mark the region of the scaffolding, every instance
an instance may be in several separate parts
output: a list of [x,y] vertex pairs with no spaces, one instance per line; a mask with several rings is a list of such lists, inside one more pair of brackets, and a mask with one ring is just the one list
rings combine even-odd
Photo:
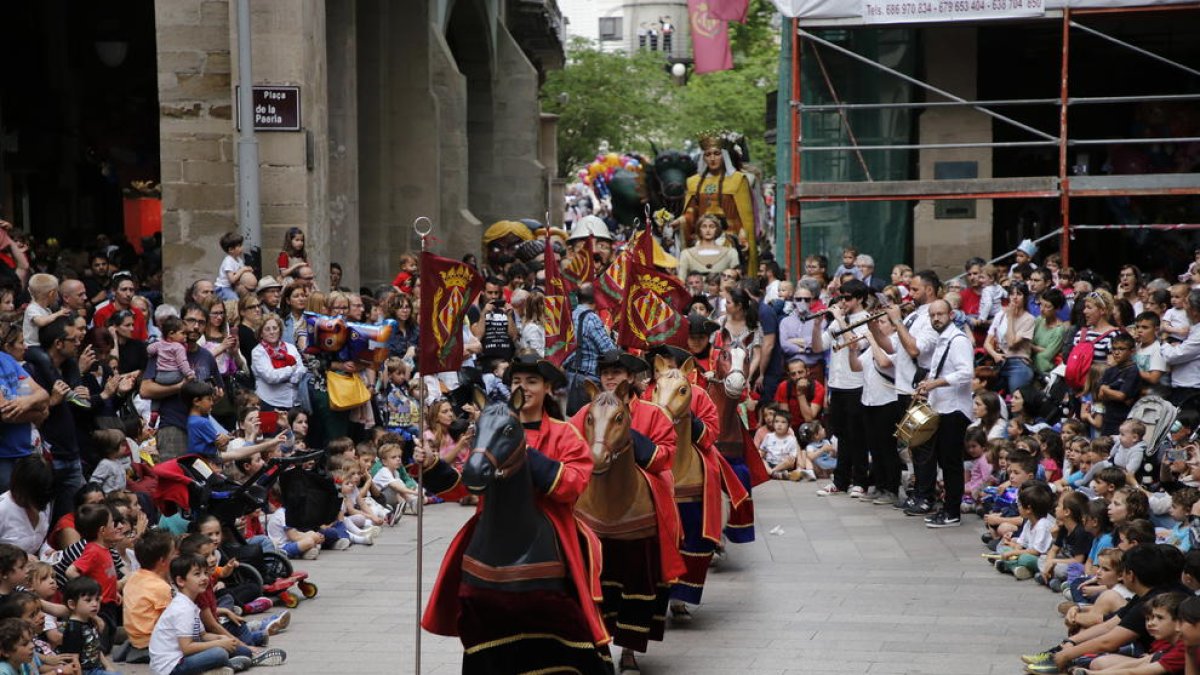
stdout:
[[[821,21],[793,18],[784,23],[790,26],[790,88],[787,162],[779,168],[788,170],[786,181],[787,220],[783,244],[790,269],[802,269],[801,204],[866,201],[910,201],[948,199],[1012,199],[1035,198],[1057,199],[1061,221],[1057,232],[1062,265],[1069,265],[1071,231],[1098,227],[1071,224],[1070,200],[1075,197],[1163,196],[1200,194],[1200,173],[1166,173],[1115,175],[1070,175],[1068,155],[1071,148],[1143,144],[1200,142],[1200,137],[1134,138],[1070,138],[1069,133],[1071,107],[1146,102],[1199,101],[1200,94],[1070,97],[1071,31],[1084,33],[1199,78],[1200,71],[1080,23],[1076,19],[1087,15],[1130,14],[1149,12],[1194,12],[1200,9],[1200,1],[1181,4],[1053,9],[1034,21],[1060,21],[1061,29],[1060,91],[1058,97],[993,100],[968,100],[822,38],[805,29],[803,25],[818,24],[847,28],[846,20]],[[967,148],[1057,147],[1057,175],[939,180],[870,180],[843,182],[803,181],[801,160],[804,152],[851,152],[864,167],[863,153],[896,150],[933,150]],[[1013,141],[860,145],[849,127],[848,110],[923,109],[948,106],[967,107],[1034,136],[1031,140]],[[814,55],[829,85],[819,49],[827,49],[903,80],[941,99],[923,102],[844,103],[831,89],[833,104],[805,104],[802,94],[802,66],[806,48]],[[848,133],[849,145],[805,145],[801,116],[805,112],[837,112]],[[1058,108],[1058,134],[1050,134],[1025,124],[997,110],[1008,106],[1054,105]]]

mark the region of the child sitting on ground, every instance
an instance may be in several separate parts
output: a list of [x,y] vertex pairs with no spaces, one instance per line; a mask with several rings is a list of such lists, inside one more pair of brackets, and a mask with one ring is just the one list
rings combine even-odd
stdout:
[[155,529],[146,532],[135,544],[135,552],[140,568],[131,575],[125,585],[123,597],[123,624],[128,635],[129,647],[124,660],[128,663],[147,663],[149,659],[149,646],[155,623],[172,601],[172,590],[168,578],[170,563],[175,558],[176,549],[174,537],[166,531]]
[[1092,605],[1076,605],[1068,609],[1065,616],[1065,623],[1070,632],[1093,626],[1103,621],[1126,604],[1133,594],[1120,583],[1124,570],[1123,552],[1115,548],[1110,548],[1100,551],[1098,571],[1092,584],[1101,588]]
[[206,633],[202,627],[200,609],[196,601],[207,588],[209,581],[205,559],[197,555],[180,555],[173,560],[169,567],[172,582],[177,592],[154,626],[149,648],[151,669],[154,675],[172,675],[178,673],[202,673],[235,666],[243,670],[250,666],[248,657],[236,655],[237,663],[230,659],[239,647],[235,638]]
[[1088,499],[1083,495],[1076,492],[1066,492],[1059,495],[1055,512],[1056,524],[1053,543],[1041,568],[1041,573],[1038,580],[1048,586],[1055,592],[1059,592],[1063,584],[1071,575],[1072,569],[1078,577],[1091,547],[1093,538],[1088,532],[1083,524],[1084,516],[1088,506]]
[[36,675],[38,671],[38,663],[35,659],[35,652],[31,627],[25,620],[17,618],[0,619],[0,675]]
[[387,520],[390,527],[396,524],[404,511],[416,514],[417,500],[421,497],[415,488],[410,486],[402,479],[402,449],[400,445],[392,443],[381,445],[378,451],[378,457],[382,466],[372,475],[372,480],[384,499],[384,504],[392,510]]
[[996,487],[996,495],[992,502],[989,512],[984,515],[984,522],[989,536],[988,547],[994,549],[1006,538],[1017,532],[1024,522],[1019,509],[1019,492],[1026,483],[1034,480],[1037,468],[1037,459],[1030,455],[1013,450],[1009,456],[1007,468],[1008,480]]
[[802,449],[809,467],[819,479],[827,478],[836,466],[837,450],[835,444],[826,439],[826,433],[821,424],[816,420],[800,425],[797,440]]
[[1180,633],[1179,606],[1188,596],[1180,592],[1166,592],[1153,597],[1144,602],[1145,630],[1154,640],[1147,654],[1137,657],[1120,654],[1105,654],[1091,661],[1087,668],[1075,668],[1071,675],[1091,675],[1099,672],[1121,675],[1149,675],[1157,673],[1172,675],[1183,675],[1185,671],[1186,653],[1187,649]]
[[26,582],[27,577],[28,555],[21,549],[14,545],[6,543],[0,543],[0,602],[18,590],[18,588]]
[[[112,512],[108,506],[100,504],[85,504],[77,510],[76,527],[86,543],[79,557],[66,568],[65,575],[68,581],[85,576],[94,580],[100,590],[96,594],[100,600],[96,610],[104,620],[101,625],[106,647],[110,647],[116,626],[120,625],[121,615],[119,582],[111,548],[120,544],[123,537],[114,524]],[[64,599],[68,598],[64,587]]]
[[764,437],[760,443],[759,450],[766,464],[772,478],[783,480],[799,480],[805,477],[815,481],[815,475],[810,469],[806,471],[800,468],[798,460],[799,450],[797,439],[792,431],[789,416],[784,411],[776,411],[772,421],[772,432]]
[[63,629],[63,643],[60,651],[66,654],[77,654],[82,672],[88,675],[107,675],[116,670],[104,649],[105,642],[101,636],[111,629],[100,616],[102,601],[101,585],[89,576],[79,576],[70,580],[63,590],[63,596],[70,613],[68,620]]
[[1018,493],[1019,514],[1025,521],[1017,537],[1006,535],[997,550],[999,557],[996,563],[997,569],[1004,573],[1011,573],[1019,580],[1031,579],[1038,571],[1040,560],[1052,546],[1054,519],[1050,514],[1054,501],[1053,494],[1045,483],[1035,481],[1023,486]]
[[[73,654],[67,655],[59,655],[51,644],[44,637],[45,627],[48,623],[57,627],[42,610],[41,602],[35,594],[27,591],[19,591],[0,604],[0,620],[9,619],[21,619],[28,623],[31,629],[36,661],[43,672],[81,675],[77,656]],[[0,674],[5,671],[0,666]]]
[[55,648],[61,645],[62,637],[56,618],[65,619],[69,613],[65,606],[61,603],[61,599],[55,573],[54,567],[48,563],[39,561],[29,565],[29,571],[28,582],[29,590],[39,598],[45,617],[45,624],[41,633],[46,641]]
[[147,345],[147,357],[155,359],[156,365],[155,383],[165,386],[177,384],[187,379],[195,379],[195,372],[187,358],[186,346],[187,342],[182,319],[175,317],[169,317],[164,320],[162,325],[163,339]]
[[1177,524],[1171,529],[1161,529],[1156,532],[1157,538],[1160,542],[1172,545],[1186,553],[1190,551],[1192,543],[1190,522],[1193,508],[1200,499],[1200,492],[1196,488],[1186,487],[1177,490],[1171,494],[1170,516]]
[[759,425],[755,432],[753,440],[755,448],[761,448],[763,439],[773,433],[773,421],[777,413],[783,409],[781,405],[772,403],[764,407],[759,417]]
[[972,511],[976,503],[975,495],[981,493],[983,488],[992,478],[992,464],[989,460],[988,443],[985,430],[977,427],[972,427],[967,430],[964,441],[966,454],[969,458],[970,469],[966,471],[963,502],[965,510]]
[[[278,551],[282,552],[290,559],[314,560],[318,558],[324,538],[319,532],[305,532],[286,526],[286,514],[284,506],[279,506],[266,517],[266,528],[267,534]],[[272,487],[272,491],[278,498],[277,487]]]

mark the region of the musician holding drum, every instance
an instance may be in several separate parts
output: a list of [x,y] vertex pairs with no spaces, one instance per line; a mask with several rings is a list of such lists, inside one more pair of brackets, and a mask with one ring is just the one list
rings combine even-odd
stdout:
[[937,429],[930,444],[943,474],[945,493],[941,511],[926,518],[926,526],[932,528],[956,527],[962,524],[960,510],[964,486],[962,455],[965,432],[970,422],[973,404],[971,387],[974,371],[974,358],[973,339],[952,324],[950,304],[940,299],[929,304],[929,321],[938,338],[932,359],[934,366],[928,377],[917,385],[914,396],[927,398],[928,404],[939,417]]
[[[886,309],[890,322],[895,330],[898,348],[892,348],[892,342],[885,339],[877,327],[871,326],[875,339],[885,351],[894,356],[896,390],[902,410],[908,410],[917,383],[927,374],[939,334],[931,326],[928,313],[929,304],[939,297],[941,285],[936,273],[925,269],[912,277],[910,288],[911,299],[917,308],[902,319],[899,306]],[[903,500],[895,499],[894,506],[911,516],[933,514],[937,472],[936,458],[928,443],[910,446],[917,488]]]

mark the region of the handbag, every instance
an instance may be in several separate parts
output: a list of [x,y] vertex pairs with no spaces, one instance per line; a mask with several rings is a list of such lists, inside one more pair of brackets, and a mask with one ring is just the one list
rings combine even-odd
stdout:
[[361,378],[356,375],[339,373],[334,371],[327,371],[326,380],[329,396],[330,409],[336,411],[344,411],[359,407],[370,400],[370,392]]

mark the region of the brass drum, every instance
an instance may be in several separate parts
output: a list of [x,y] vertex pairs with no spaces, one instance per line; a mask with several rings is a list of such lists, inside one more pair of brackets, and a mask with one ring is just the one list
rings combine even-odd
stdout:
[[939,422],[939,416],[925,400],[914,399],[896,429],[895,438],[900,441],[904,442],[910,447],[917,447],[925,444],[932,439],[937,430]]

